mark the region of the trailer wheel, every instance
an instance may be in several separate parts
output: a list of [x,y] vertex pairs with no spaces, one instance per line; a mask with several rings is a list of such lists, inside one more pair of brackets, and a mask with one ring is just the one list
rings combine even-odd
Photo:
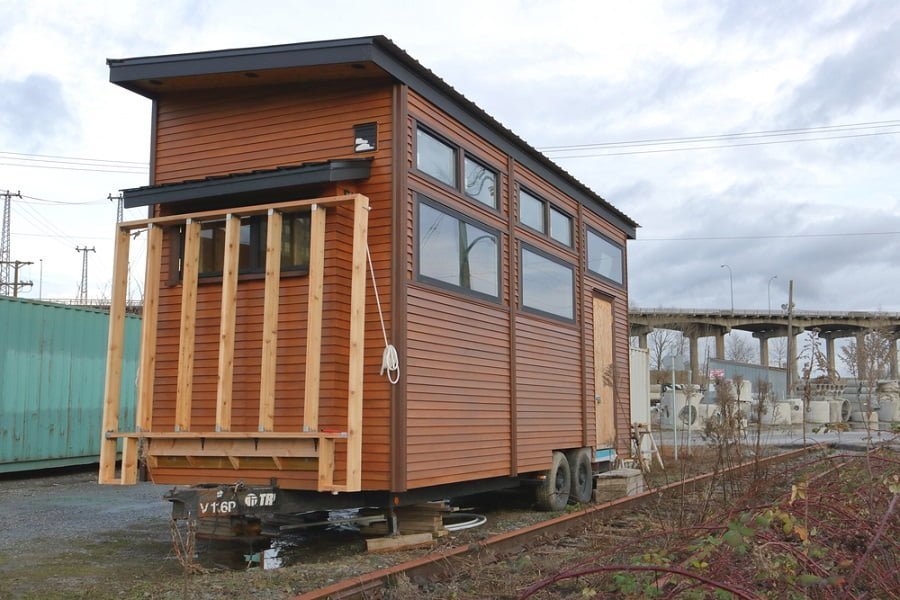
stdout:
[[571,488],[571,474],[568,461],[562,452],[554,451],[552,465],[548,472],[546,477],[536,489],[536,502],[539,509],[546,511],[559,511],[564,510],[568,502]]
[[592,500],[593,492],[593,476],[590,452],[587,448],[568,450],[567,455],[571,475],[570,502],[587,503]]

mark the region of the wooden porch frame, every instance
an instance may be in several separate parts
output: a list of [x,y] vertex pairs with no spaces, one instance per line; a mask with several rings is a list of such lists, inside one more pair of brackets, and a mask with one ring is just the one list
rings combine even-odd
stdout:
[[[280,468],[280,458],[315,457],[318,461],[317,491],[359,491],[361,487],[363,376],[365,325],[366,250],[368,225],[369,198],[357,194],[168,216],[119,223],[117,227],[105,388],[99,478],[100,484],[130,484],[136,482],[139,441],[166,440],[165,456],[216,458],[214,447],[220,447],[234,469],[240,468],[240,456],[260,456],[259,443],[267,444],[274,464]],[[307,336],[307,375],[303,431],[275,432],[275,393],[282,212],[311,207],[310,281]],[[321,333],[322,327],[326,208],[348,205],[353,208],[347,422],[347,432],[318,432]],[[237,258],[240,217],[268,214],[262,362],[259,432],[231,432],[231,394],[238,271]],[[193,365],[201,222],[226,218],[226,256],[223,272],[216,407],[216,431],[193,431],[191,425]],[[154,431],[151,420],[159,302],[162,226],[185,226],[185,246],[182,282],[182,301],[175,431]],[[135,431],[120,431],[120,404],[129,244],[132,231],[147,227],[148,233],[145,298]],[[344,485],[335,485],[335,447],[338,440],[347,441],[347,471]],[[123,439],[122,467],[120,477],[115,476],[117,440]],[[291,449],[290,442],[307,444],[302,448]],[[198,441],[203,452],[195,453]]]

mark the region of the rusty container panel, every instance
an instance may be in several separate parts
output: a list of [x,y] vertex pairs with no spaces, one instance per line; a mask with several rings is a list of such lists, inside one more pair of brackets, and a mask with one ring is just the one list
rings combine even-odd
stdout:
[[[98,461],[109,317],[105,311],[36,301],[0,297],[0,473],[91,463]],[[127,429],[134,425],[135,382],[140,338],[140,318],[130,314],[126,319],[125,350],[123,373],[121,422]]]

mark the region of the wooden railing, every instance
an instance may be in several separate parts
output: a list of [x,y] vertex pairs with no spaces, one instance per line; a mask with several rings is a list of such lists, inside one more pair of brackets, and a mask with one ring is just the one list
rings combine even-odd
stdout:
[[[100,484],[134,484],[137,479],[139,443],[144,440],[152,446],[151,458],[180,457],[188,461],[219,460],[239,470],[243,458],[270,458],[275,469],[282,469],[291,459],[318,459],[318,491],[357,491],[361,490],[363,370],[368,199],[361,194],[350,195],[176,215],[119,223],[117,227],[104,401],[99,480]],[[311,224],[305,390],[302,432],[275,431],[275,391],[281,256],[282,213],[308,207],[311,211]],[[346,432],[318,431],[326,220],[327,208],[350,205],[353,209],[347,413]],[[258,432],[231,432],[232,393],[239,252],[240,216],[267,215],[264,308]],[[217,381],[215,431],[193,431],[191,418],[196,312],[201,222],[226,219]],[[160,431],[153,428],[152,411],[162,252],[162,230],[168,226],[183,226],[185,236],[174,430]],[[146,228],[148,236],[137,404],[134,430],[120,431],[120,407],[129,246],[133,231]],[[335,441],[346,440],[347,450],[345,485],[335,485]],[[123,439],[121,473],[116,477],[117,439]]]

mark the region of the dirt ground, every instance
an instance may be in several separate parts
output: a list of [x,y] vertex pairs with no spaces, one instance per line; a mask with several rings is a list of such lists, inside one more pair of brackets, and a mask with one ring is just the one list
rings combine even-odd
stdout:
[[477,509],[489,515],[489,524],[478,529],[454,534],[441,540],[436,547],[382,555],[366,555],[363,537],[351,529],[327,530],[286,539],[279,556],[288,566],[272,570],[247,567],[244,557],[253,551],[245,545],[214,546],[198,541],[200,572],[187,576],[173,553],[168,504],[162,497],[168,487],[143,483],[133,486],[98,486],[95,467],[29,477],[9,476],[0,477],[0,597],[33,599],[74,598],[160,599],[181,598],[253,598],[257,600],[284,598],[356,575],[398,563],[453,544],[467,542],[552,517],[553,513],[533,513],[527,502],[512,494],[475,499]]

